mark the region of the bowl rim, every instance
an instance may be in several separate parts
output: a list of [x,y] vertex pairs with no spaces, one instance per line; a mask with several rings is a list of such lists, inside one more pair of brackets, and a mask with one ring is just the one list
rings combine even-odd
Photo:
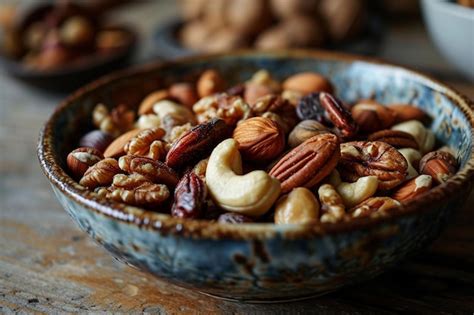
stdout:
[[446,0],[422,0],[422,7],[427,7],[429,6],[438,10],[442,10],[444,14],[445,12],[458,17],[470,20],[474,20],[474,16],[473,14],[474,9],[457,3],[452,1]]
[[154,62],[117,71],[98,79],[75,91],[62,101],[49,118],[40,132],[37,149],[37,154],[42,170],[54,188],[58,189],[70,200],[95,213],[104,215],[121,222],[156,231],[163,235],[178,235],[199,239],[209,239],[262,240],[277,237],[289,239],[312,238],[364,229],[381,227],[386,223],[390,224],[400,218],[430,210],[432,206],[463,190],[471,189],[474,176],[474,145],[471,150],[469,159],[464,167],[460,170],[444,184],[435,187],[422,196],[407,203],[395,212],[384,216],[375,216],[355,219],[348,222],[311,224],[294,224],[278,225],[271,223],[225,224],[204,220],[183,219],[130,206],[121,203],[100,198],[79,184],[62,169],[53,149],[52,140],[54,136],[53,125],[70,104],[79,98],[111,83],[125,78],[150,72],[157,72],[162,68],[180,64],[187,64],[219,58],[231,57],[302,58],[309,58],[353,63],[360,62],[390,68],[395,71],[400,71],[421,83],[449,97],[465,116],[470,125],[472,138],[474,134],[474,103],[465,96],[437,80],[424,74],[371,57],[317,50],[292,49],[294,50],[268,51],[240,50],[230,53],[198,55],[180,58],[175,60]]

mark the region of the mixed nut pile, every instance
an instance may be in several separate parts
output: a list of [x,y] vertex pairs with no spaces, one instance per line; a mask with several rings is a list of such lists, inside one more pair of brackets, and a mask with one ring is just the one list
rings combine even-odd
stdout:
[[361,100],[351,106],[334,97],[332,83],[320,74],[311,72],[298,73],[279,83],[265,70],[258,71],[247,82],[227,88],[226,83],[216,70],[206,70],[195,83],[177,83],[147,95],[136,112],[124,104],[111,109],[99,103],[93,111],[92,120],[97,129],[85,134],[79,141],[79,148],[67,155],[67,164],[71,175],[100,197],[153,211],[169,213],[174,217],[214,220],[224,223],[265,222],[285,223],[334,222],[346,221],[358,217],[384,215],[445,181],[458,170],[458,162],[446,147],[434,151],[436,137],[424,125],[430,118],[419,108],[406,104],[392,104],[384,106],[371,99]]

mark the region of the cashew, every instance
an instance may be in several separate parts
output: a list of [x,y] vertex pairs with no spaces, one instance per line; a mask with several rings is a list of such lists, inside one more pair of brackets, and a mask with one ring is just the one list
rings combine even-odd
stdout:
[[161,125],[161,120],[157,115],[151,114],[140,115],[135,125],[137,129],[147,129],[151,128],[160,127]]
[[275,214],[274,219],[276,224],[302,224],[318,221],[320,205],[318,201],[311,191],[308,189],[303,187],[299,187],[293,189],[290,193],[281,197],[277,202],[275,209]]
[[320,219],[321,222],[330,222],[334,223],[339,221],[343,219],[345,214],[345,207],[342,198],[335,189],[333,185],[328,184],[324,184],[318,189],[318,193],[319,199],[321,203],[321,209],[323,213]]
[[419,175],[417,171],[413,165],[418,163],[422,157],[420,152],[411,148],[403,148],[398,150],[405,158],[407,160],[408,166],[408,174],[405,180],[409,180]]
[[434,133],[430,130],[424,127],[424,126],[420,121],[414,120],[409,120],[411,121],[404,122],[396,125],[391,128],[393,130],[403,131],[408,133],[412,135],[415,139],[419,146],[421,152],[426,153],[430,151],[434,148],[435,142],[435,138]]
[[336,187],[337,192],[340,194],[346,207],[352,207],[360,203],[373,195],[377,191],[378,185],[378,180],[376,176],[366,176],[359,178],[355,183],[347,183],[343,182]]
[[280,194],[280,182],[263,171],[253,171],[242,176],[242,163],[237,142],[233,139],[228,139],[221,142],[212,152],[206,170],[206,181],[210,194],[217,205],[226,210],[235,212],[255,217],[263,214],[268,211]]
[[195,123],[195,118],[193,113],[186,107],[174,102],[167,100],[162,100],[154,104],[153,109],[154,113],[158,116],[161,121],[165,116],[170,114],[177,117],[184,117],[188,122]]

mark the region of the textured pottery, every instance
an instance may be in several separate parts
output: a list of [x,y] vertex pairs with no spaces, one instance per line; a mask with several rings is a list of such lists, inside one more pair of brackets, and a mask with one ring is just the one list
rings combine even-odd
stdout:
[[[461,207],[471,189],[474,170],[473,151],[473,133],[474,117],[470,101],[444,85],[417,73],[401,68],[352,56],[321,52],[291,51],[279,53],[240,52],[233,54],[190,58],[171,63],[154,64],[105,77],[77,91],[60,105],[41,132],[38,149],[40,163],[60,203],[82,229],[118,259],[130,265],[170,282],[221,297],[250,301],[286,300],[327,293],[346,285],[373,277],[430,243],[439,233],[452,213]],[[209,221],[184,220],[127,206],[98,198],[76,183],[65,171],[66,154],[75,147],[80,135],[91,129],[90,118],[94,106],[99,102],[113,106],[122,102],[136,106],[146,93],[177,81],[194,80],[203,69],[217,68],[231,84],[246,80],[258,69],[268,69],[278,80],[300,71],[316,71],[328,76],[334,85],[338,96],[348,102],[353,102],[361,98],[373,98],[382,103],[411,103],[421,108],[433,118],[431,126],[438,140],[452,148],[461,165],[461,170],[445,184],[434,188],[422,198],[413,201],[392,216],[373,219],[364,218],[341,224],[303,225],[250,224],[240,225],[217,224]]]

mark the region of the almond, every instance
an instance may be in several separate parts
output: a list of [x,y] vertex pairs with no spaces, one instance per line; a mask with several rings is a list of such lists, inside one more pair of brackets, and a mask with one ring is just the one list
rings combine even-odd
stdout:
[[259,117],[254,117],[240,123],[234,131],[233,138],[239,143],[239,150],[244,158],[253,161],[268,161],[278,156],[283,150],[285,146],[285,136],[283,131],[279,124],[269,118]]
[[308,94],[314,92],[319,92],[323,91],[325,92],[332,93],[333,89],[332,84],[323,76],[317,73],[311,72],[303,72],[291,76],[286,79],[283,83],[283,90],[290,90],[300,92],[304,94]]
[[217,71],[211,69],[203,72],[199,79],[197,83],[197,91],[200,98],[211,95],[224,90],[225,85],[223,79]]
[[420,175],[407,182],[401,187],[396,190],[393,194],[392,198],[397,200],[401,202],[405,202],[414,198],[424,193],[430,189],[432,185],[432,177],[428,175]]
[[125,146],[128,142],[142,131],[141,129],[133,129],[123,134],[114,140],[107,148],[104,153],[104,158],[118,157],[125,154],[125,150],[124,148]]

